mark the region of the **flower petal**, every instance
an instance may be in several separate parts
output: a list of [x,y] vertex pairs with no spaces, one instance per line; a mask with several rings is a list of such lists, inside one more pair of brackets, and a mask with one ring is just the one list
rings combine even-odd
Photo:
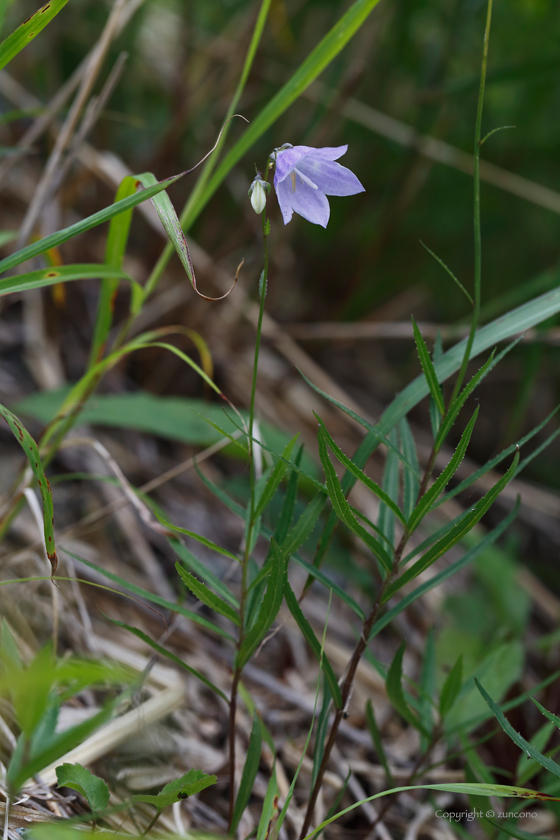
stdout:
[[[326,228],[330,214],[330,209],[328,201],[326,197],[322,191],[318,189],[313,189],[296,176],[296,190],[290,194],[290,203],[293,210],[308,221]],[[286,185],[290,191],[292,188],[291,179],[283,181],[282,185]]]
[[291,179],[287,179],[277,184],[275,182],[275,188],[279,204],[285,226],[291,221],[293,214],[293,210],[291,205],[292,191],[292,186]]
[[302,146],[294,146],[294,147],[281,151],[277,153],[274,185],[276,190],[277,184],[284,180],[303,157],[309,153],[318,151],[312,147]]
[[[333,147],[311,148],[310,150],[316,158],[325,160],[334,161],[336,160],[346,153],[348,149],[348,144],[337,147]],[[305,146],[300,148],[306,148]]]
[[321,160],[315,155],[307,155],[298,165],[298,169],[315,183],[321,191],[327,195],[345,196],[352,195],[365,191],[363,185],[351,170],[337,163],[327,160]]

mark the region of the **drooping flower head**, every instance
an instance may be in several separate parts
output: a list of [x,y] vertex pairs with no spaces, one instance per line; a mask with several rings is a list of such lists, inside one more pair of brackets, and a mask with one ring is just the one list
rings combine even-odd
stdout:
[[270,185],[262,177],[261,173],[257,171],[256,175],[249,188],[248,194],[254,211],[258,214],[262,213],[266,205],[267,194],[270,190]]
[[366,190],[355,175],[347,168],[335,162],[339,158],[346,153],[348,146],[317,148],[286,144],[273,151],[271,158],[276,164],[274,186],[285,225],[291,221],[294,211],[310,222],[326,227],[331,213],[327,196],[344,196],[353,195]]

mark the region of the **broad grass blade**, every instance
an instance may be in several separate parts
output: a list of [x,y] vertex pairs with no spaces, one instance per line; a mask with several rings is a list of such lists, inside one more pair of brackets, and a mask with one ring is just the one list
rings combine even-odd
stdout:
[[84,279],[113,278],[125,279],[131,283],[133,287],[141,291],[141,287],[126,272],[101,264],[76,264],[72,265],[59,266],[55,268],[45,268],[7,278],[0,279],[0,295],[16,292],[22,292],[32,289],[50,286],[54,284]]
[[0,44],[0,71],[42,31],[61,10],[69,0],[51,0],[39,9],[24,22]]

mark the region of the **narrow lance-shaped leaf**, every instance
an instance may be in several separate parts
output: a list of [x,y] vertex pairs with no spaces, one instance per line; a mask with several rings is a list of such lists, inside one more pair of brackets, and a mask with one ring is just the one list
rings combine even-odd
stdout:
[[491,506],[497,497],[513,476],[519,459],[519,453],[517,453],[508,471],[494,486],[474,507],[469,513],[434,546],[414,564],[405,571],[393,584],[388,587],[383,596],[382,602],[388,601],[400,588],[413,579],[430,566],[450,548],[462,539],[477,523]]
[[[383,488],[386,495],[396,503],[399,492],[399,461],[395,453],[397,441],[397,434],[396,429],[392,429],[390,433],[390,438],[395,448],[390,450],[387,456],[383,477]],[[390,545],[393,546],[395,542],[395,517],[393,506],[388,506],[383,500],[379,508],[378,521],[378,528]]]
[[235,835],[240,820],[246,808],[250,798],[258,771],[260,762],[262,743],[262,729],[260,720],[256,712],[253,717],[253,722],[246,759],[244,766],[235,804],[230,829],[230,834]]
[[405,643],[403,642],[396,653],[387,674],[386,685],[387,694],[393,706],[400,715],[412,726],[425,734],[422,724],[417,717],[411,710],[408,705],[405,698],[402,686],[402,664],[405,647]]
[[420,484],[417,476],[420,472],[415,442],[407,419],[404,417],[399,421],[398,428],[402,452],[406,459],[415,469],[411,469],[407,464],[403,464],[403,509],[405,520],[409,518],[413,510],[417,500]]
[[409,532],[412,532],[418,525],[422,519],[431,509],[435,502],[459,467],[464,457],[470,441],[478,415],[479,407],[477,406],[473,415],[464,431],[452,457],[449,462],[428,490],[427,490],[419,501],[410,518],[408,525]]
[[504,731],[516,745],[528,755],[539,763],[543,767],[554,775],[560,777],[560,765],[534,748],[527,740],[520,735],[509,722],[499,707],[485,690],[478,680],[475,677],[475,682],[476,686]]
[[474,375],[449,408],[447,414],[443,419],[434,446],[437,451],[445,440],[458,414],[466,400],[494,365],[495,352],[493,352],[487,361],[478,372]]
[[272,499],[283,477],[288,465],[286,463],[290,458],[299,434],[291,439],[284,449],[282,454],[283,460],[279,460],[272,471],[267,481],[255,510],[254,515],[256,517],[261,515]]
[[388,785],[392,786],[394,783],[383,745],[380,731],[376,721],[372,703],[369,698],[366,703],[366,720],[378,759],[385,771]]
[[441,415],[445,415],[445,406],[442,392],[435,371],[433,363],[423,338],[413,316],[412,323],[415,341],[421,365],[431,394]]
[[0,71],[42,31],[61,10],[69,0],[51,0],[39,9],[26,20],[0,44]]
[[231,621],[239,627],[240,621],[239,616],[235,609],[210,590],[206,585],[189,572],[177,561],[175,568],[186,587],[203,603]]
[[271,540],[270,571],[267,589],[255,622],[247,634],[237,654],[236,661],[236,666],[241,669],[249,660],[265,636],[275,619],[282,603],[283,597],[283,588],[285,561],[281,550],[274,539]]
[[239,609],[239,602],[235,596],[231,593],[223,581],[216,575],[202,562],[184,545],[175,539],[171,539],[169,542],[174,551],[189,568],[193,572],[206,581],[209,586],[235,609]]
[[306,541],[313,531],[315,525],[318,520],[325,505],[326,497],[325,492],[319,491],[312,500],[306,507],[304,511],[288,534],[281,546],[287,557],[291,555]]
[[117,620],[106,616],[112,623],[128,631],[147,644],[158,653],[181,667],[225,700],[228,701],[227,696],[213,683],[209,680],[198,670],[190,666],[180,658],[153,640],[145,633],[139,629]]
[[328,494],[335,513],[350,529],[354,533],[361,538],[368,547],[378,558],[386,571],[390,571],[392,564],[390,556],[377,540],[359,523],[351,511],[343,492],[342,488],[328,454],[327,445],[323,431],[320,427],[318,435],[319,453],[325,474]]
[[439,709],[442,721],[451,709],[454,703],[457,698],[462,686],[463,664],[462,656],[459,656],[455,664],[449,673],[443,686],[440,696]]
[[353,475],[361,482],[388,507],[389,507],[402,523],[406,524],[405,518],[402,512],[394,500],[374,481],[368,476],[347,457],[336,443],[329,433],[323,421],[315,414],[324,434],[327,444],[339,462]]
[[309,623],[305,617],[300,607],[296,597],[290,585],[286,573],[284,583],[284,594],[286,603],[300,630],[310,646],[318,661],[322,662],[322,666],[332,694],[335,706],[340,709],[342,705],[342,699],[338,682],[326,654],[321,649],[321,645]]
[[54,511],[50,484],[45,475],[38,448],[34,440],[17,417],[5,407],[0,404],[0,415],[4,418],[23,450],[38,484],[42,500],[45,547],[48,559],[51,565],[52,575],[56,573],[58,562],[54,538]]

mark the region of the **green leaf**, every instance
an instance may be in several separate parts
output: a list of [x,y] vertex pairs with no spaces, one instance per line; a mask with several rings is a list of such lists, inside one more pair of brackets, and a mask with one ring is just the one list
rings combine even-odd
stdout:
[[[118,277],[103,277],[98,305],[90,358],[90,367],[101,359],[113,318],[114,298],[118,285]],[[113,218],[110,223],[105,252],[105,265],[121,269],[127,245],[132,216],[131,209]],[[126,176],[119,186],[115,198],[115,203],[135,194],[138,181],[132,176]]]
[[188,229],[236,163],[249,151],[264,133],[311,84],[335,58],[359,29],[380,0],[356,0],[335,25],[307,57],[292,77],[268,103],[251,123],[240,139],[222,160],[199,200],[184,215],[181,221],[184,229]]
[[473,298],[456,276],[446,264],[427,246],[421,241],[419,242],[425,250],[436,260],[457,285],[467,298],[472,305],[474,305]]
[[[537,774],[541,768],[540,764],[533,759],[529,759],[522,753],[517,764],[516,775],[516,783],[523,785]],[[530,744],[537,750],[541,752],[545,749],[548,742],[557,724],[553,721],[549,721],[540,728],[531,739]]]
[[235,639],[232,636],[217,625],[178,604],[175,604],[142,588],[135,585],[99,566],[66,550],[65,553],[87,566],[95,570],[110,580],[122,586],[125,590],[140,596],[150,602],[155,603],[173,612],[178,613],[200,624],[215,633],[235,643]]
[[406,417],[402,417],[398,424],[398,429],[401,442],[401,446],[402,452],[408,463],[412,465],[412,470],[405,462],[403,465],[403,509],[405,520],[409,518],[413,510],[417,500],[420,486],[420,483],[417,476],[420,472],[415,442]]
[[393,506],[388,506],[384,500],[380,503],[378,518],[378,526],[379,530],[390,545],[393,546],[395,541],[395,518],[394,507],[398,498],[399,492],[399,461],[395,452],[397,441],[397,433],[395,428],[390,433],[390,439],[395,447],[388,452],[383,477],[383,488],[386,494],[393,502]]
[[96,812],[104,810],[109,805],[109,789],[105,781],[94,775],[88,770],[78,763],[74,764],[66,763],[56,768],[57,782],[59,787],[64,787],[69,788],[78,792],[86,799],[92,811]]
[[256,712],[253,717],[253,724],[246,758],[234,808],[233,814],[229,831],[230,835],[235,835],[240,820],[248,804],[253,788],[258,771],[260,762],[262,745],[262,733],[260,720]]
[[[419,716],[425,730],[430,736],[432,732],[434,722],[433,715],[433,699],[435,695],[436,685],[436,655],[434,637],[434,627],[431,627],[427,635],[425,644],[420,683],[421,687],[421,694],[419,700]],[[424,738],[425,744],[422,744],[425,750],[427,747],[427,739]]]
[[42,501],[45,548],[54,576],[58,564],[54,536],[54,511],[50,484],[45,474],[38,448],[34,440],[17,417],[5,407],[0,404],[0,413],[10,428],[24,452],[27,458],[32,471],[38,484]]
[[504,731],[519,748],[524,751],[527,756],[532,758],[552,774],[560,777],[560,765],[551,759],[545,756],[539,751],[513,728],[499,707],[485,690],[478,680],[475,679],[476,686]]
[[449,462],[431,486],[424,494],[419,501],[410,518],[408,525],[409,534],[414,531],[422,519],[431,509],[437,499],[443,491],[459,467],[466,453],[478,415],[479,407],[477,406],[473,415],[464,431],[452,457]]
[[289,461],[294,447],[300,433],[291,439],[284,449],[282,454],[283,460],[279,460],[272,471],[267,481],[253,515],[256,517],[261,515],[274,496],[287,468],[286,461]]
[[286,556],[290,556],[306,541],[313,531],[316,524],[325,505],[326,497],[324,492],[319,491],[312,500],[306,507],[304,511],[286,537],[281,546],[282,550]]
[[405,643],[403,642],[396,653],[387,674],[386,685],[387,694],[393,706],[403,719],[407,721],[412,726],[425,734],[422,724],[417,717],[411,710],[408,705],[405,698],[402,686],[402,662],[405,649]]
[[388,786],[392,786],[394,783],[383,745],[380,731],[376,721],[372,703],[369,698],[366,703],[366,721],[374,746],[377,757],[384,769],[386,774]]
[[0,71],[43,30],[50,22],[62,9],[69,0],[51,0],[34,13],[3,41],[0,44]]
[[366,544],[381,563],[387,572],[391,570],[392,564],[390,556],[377,539],[370,534],[357,520],[352,512],[346,499],[340,482],[329,457],[326,439],[322,428],[320,426],[318,434],[319,453],[325,474],[328,494],[334,511],[341,521]]
[[292,557],[294,561],[308,572],[309,576],[308,580],[313,579],[317,580],[324,586],[335,594],[349,606],[360,619],[363,623],[366,617],[363,610],[351,596],[334,581],[329,578],[326,574],[316,567],[306,561],[297,554],[293,554]]
[[321,645],[309,623],[305,617],[300,607],[296,597],[289,583],[288,578],[286,573],[284,581],[284,595],[286,603],[302,634],[310,646],[319,663],[322,663],[322,667],[330,688],[335,706],[340,709],[342,705],[342,698],[338,682],[326,654],[322,650]]
[[181,777],[165,785],[158,795],[136,795],[132,797],[132,802],[144,802],[155,806],[160,811],[176,802],[187,798],[203,790],[217,782],[217,777],[214,775],[209,775],[200,770],[192,769]]
[[[451,428],[457,416],[469,395],[472,393],[488,372],[493,368],[499,359],[494,360],[495,352],[493,352],[488,360],[476,374],[471,379],[449,408],[447,413],[443,419],[434,444],[435,449],[439,450]],[[502,358],[504,354],[500,354],[498,358]]]
[[144,642],[161,655],[178,665],[192,675],[209,688],[229,703],[229,699],[222,690],[204,676],[200,671],[190,666],[182,659],[171,652],[153,640],[145,633],[141,630],[112,618],[109,616],[104,616],[114,624],[128,631]]
[[415,341],[421,366],[425,376],[430,392],[439,411],[442,416],[445,414],[445,406],[443,396],[435,371],[431,357],[413,316],[412,317],[412,323]]
[[20,250],[0,261],[0,274],[67,241],[75,236],[103,223],[149,199],[166,189],[187,173],[180,173],[148,189],[140,191],[134,195],[115,203],[69,227],[41,239]]
[[77,264],[75,265],[67,265],[41,269],[22,274],[15,275],[11,277],[0,279],[0,295],[16,292],[22,292],[32,289],[44,287],[59,283],[85,279],[112,278],[119,278],[128,280],[134,287],[141,288],[126,272],[103,264]]
[[458,696],[462,686],[463,674],[463,659],[460,655],[455,664],[449,673],[442,688],[440,696],[439,706],[440,716],[442,720],[446,717]]
[[[511,311],[478,330],[475,337],[471,353],[471,360],[489,348],[533,327],[560,312],[560,288],[556,288]],[[352,459],[358,466],[363,467],[379,443],[380,435],[385,435],[430,392],[425,377],[421,375],[408,385],[390,404],[375,427],[369,431]],[[438,382],[442,383],[460,368],[467,342],[466,338],[442,356],[442,360],[434,365]],[[354,484],[353,476],[345,476],[343,480],[344,491],[348,492]]]
[[257,840],[268,840],[273,823],[278,815],[278,793],[279,793],[276,775],[276,769],[274,765],[263,803],[261,814],[256,836]]
[[[296,506],[299,475],[296,469],[292,467],[287,484],[286,491],[278,523],[274,535],[279,545],[282,545],[287,536]],[[294,467],[299,467],[303,453],[303,446],[300,446],[296,454],[294,461]]]
[[360,481],[389,508],[403,524],[406,524],[405,518],[402,512],[396,503],[377,483],[370,478],[346,456],[330,435],[323,421],[316,413],[315,416],[319,423],[322,429],[328,446],[341,464],[353,475]]
[[196,574],[207,582],[211,588],[235,609],[239,610],[239,602],[224,583],[202,562],[185,546],[176,540],[170,538],[169,542],[174,551],[189,568]]
[[328,680],[323,675],[323,693],[321,709],[318,720],[315,733],[315,743],[313,753],[313,762],[311,780],[311,789],[313,789],[317,780],[325,749],[326,741],[328,736],[329,720],[329,714],[331,706],[332,696],[329,686]]
[[529,698],[544,716],[551,722],[553,722],[560,730],[560,718],[548,710],[537,701],[534,697],[530,696]]
[[283,586],[285,566],[286,565],[282,550],[278,546],[276,541],[271,539],[270,570],[267,589],[254,625],[250,629],[245,637],[236,657],[236,667],[241,668],[247,663],[265,636],[275,619],[282,603],[283,597]]
[[517,453],[507,472],[469,512],[464,518],[414,564],[410,567],[392,584],[386,590],[382,599],[383,603],[389,600],[400,588],[413,579],[430,566],[454,545],[458,542],[478,523],[513,476],[519,459],[519,453]]
[[[560,406],[552,411],[544,420],[518,441],[505,449],[492,459],[488,461],[481,467],[451,490],[446,493],[444,497],[437,502],[435,506],[437,506],[459,494],[476,482],[481,477],[491,470],[507,457],[523,446],[542,430],[549,421],[559,410]],[[518,467],[517,474],[524,463],[522,461]]]
[[238,626],[240,625],[240,618],[236,610],[210,590],[205,584],[200,581],[184,568],[178,561],[175,565],[176,570],[187,588],[203,603],[231,621]]

